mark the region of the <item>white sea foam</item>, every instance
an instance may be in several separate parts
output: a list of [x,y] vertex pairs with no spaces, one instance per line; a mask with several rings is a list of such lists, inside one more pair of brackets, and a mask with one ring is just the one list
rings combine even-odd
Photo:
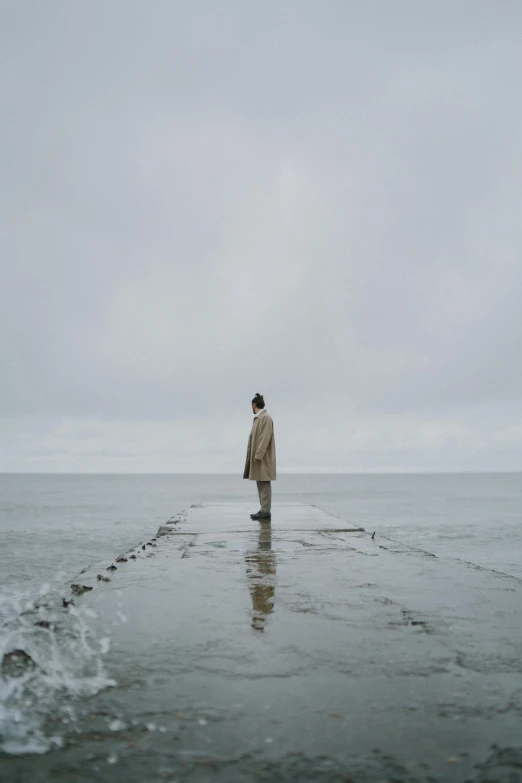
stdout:
[[[110,642],[107,637],[97,638],[91,623],[94,613],[86,607],[70,606],[64,609],[60,592],[46,584],[33,591],[31,596],[18,594],[0,597],[0,659],[3,663],[0,678],[0,749],[9,754],[43,753],[63,744],[63,734],[76,722],[75,701],[79,698],[95,694],[102,689],[116,684],[106,673],[102,658],[109,650]],[[16,666],[10,654],[21,649],[25,654]]]

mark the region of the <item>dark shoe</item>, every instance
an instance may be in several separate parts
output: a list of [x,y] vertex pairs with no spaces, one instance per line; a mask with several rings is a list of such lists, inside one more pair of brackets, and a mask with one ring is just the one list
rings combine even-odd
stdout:
[[259,515],[263,513],[261,510],[255,513],[250,515],[251,519],[257,519]]
[[254,517],[260,521],[270,521],[271,519],[271,513],[269,512],[260,512]]

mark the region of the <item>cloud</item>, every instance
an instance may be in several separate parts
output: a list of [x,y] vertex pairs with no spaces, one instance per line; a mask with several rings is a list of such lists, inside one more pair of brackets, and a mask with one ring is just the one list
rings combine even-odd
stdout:
[[7,65],[0,86],[7,110],[0,147],[6,188],[0,216],[3,250],[0,302],[0,399],[6,443],[2,462],[5,470],[235,470],[249,423],[248,400],[260,389],[281,421],[281,463],[289,470],[520,469],[522,457],[518,403],[522,392],[520,349],[522,114],[518,99],[520,5],[507,1],[500,12],[484,2],[422,6],[412,2],[330,3],[327,10],[314,3],[230,3],[223,9],[202,0],[184,8],[158,0],[153,11],[141,2],[36,5],[23,2],[4,6],[2,26]]

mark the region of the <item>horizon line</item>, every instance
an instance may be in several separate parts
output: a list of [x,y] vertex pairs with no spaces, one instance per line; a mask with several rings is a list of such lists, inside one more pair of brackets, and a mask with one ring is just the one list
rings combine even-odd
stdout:
[[[333,472],[325,471],[280,471],[278,476],[291,476],[295,475],[308,476],[355,476],[374,475],[393,476],[416,475],[489,475],[518,474],[522,473],[522,469],[513,469],[509,470],[450,470],[444,471],[440,470],[424,471],[420,470],[414,471],[403,470],[391,471],[337,471]],[[111,471],[0,471],[0,475],[8,476],[21,475],[63,476],[67,475],[76,476],[187,476],[235,476],[244,480],[239,472],[228,472],[162,471],[158,472],[146,471],[129,471],[123,472]]]

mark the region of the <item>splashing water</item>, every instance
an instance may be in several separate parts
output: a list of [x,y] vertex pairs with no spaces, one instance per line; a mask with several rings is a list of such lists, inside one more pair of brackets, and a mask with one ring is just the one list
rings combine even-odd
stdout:
[[54,747],[62,747],[65,728],[70,729],[76,720],[74,705],[75,699],[95,694],[104,688],[113,686],[117,683],[108,677],[103,666],[103,657],[109,650],[110,642],[109,638],[97,638],[89,623],[96,615],[90,608],[72,605],[64,606],[57,584],[52,587],[46,584],[30,596],[18,594],[0,596],[0,750],[10,754],[44,753]]

